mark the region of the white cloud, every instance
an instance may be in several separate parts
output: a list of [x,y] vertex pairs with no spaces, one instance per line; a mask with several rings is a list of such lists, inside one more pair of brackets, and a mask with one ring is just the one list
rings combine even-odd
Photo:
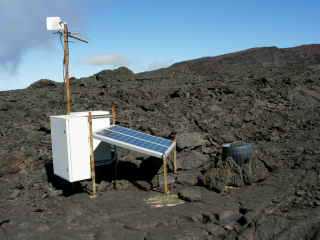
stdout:
[[127,58],[126,57],[119,54],[109,54],[104,55],[97,55],[89,57],[83,61],[86,63],[86,64],[100,66],[105,65],[109,65],[114,67],[123,66],[128,66],[129,62]]
[[72,29],[77,29],[79,22],[84,16],[84,10],[89,2],[88,0],[56,0],[52,1],[38,0],[29,0],[25,1],[21,0],[0,0],[0,17],[1,27],[0,50],[0,67],[2,67],[10,73],[16,72],[16,69],[19,65],[24,55],[31,49],[45,46],[49,46],[50,40],[54,39],[51,33],[46,31],[46,16],[60,16],[72,26]]

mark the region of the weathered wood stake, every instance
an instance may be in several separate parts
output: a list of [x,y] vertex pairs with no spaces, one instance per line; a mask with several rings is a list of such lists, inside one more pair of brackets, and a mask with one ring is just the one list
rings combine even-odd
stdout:
[[163,166],[164,182],[164,193],[168,194],[166,193],[170,192],[168,190],[168,181],[167,166],[167,158],[165,155],[163,158]]
[[176,136],[175,134],[173,141],[175,145],[173,151],[173,160],[174,170],[174,174],[178,173],[177,172],[177,168],[176,155]]
[[92,192],[90,196],[90,198],[95,198],[96,196],[96,185],[95,168],[95,162],[94,153],[93,140],[93,136],[92,119],[92,114],[90,111],[88,116],[89,130],[89,135],[90,153],[90,164],[91,170],[92,188]]
[[116,106],[113,102],[112,104],[112,125],[115,125],[116,123],[117,112],[116,111]]
[[68,27],[66,23],[64,23],[64,30],[63,34],[64,38],[64,58],[63,62],[64,68],[64,80],[66,96],[66,107],[67,113],[68,115],[71,111],[71,106],[72,102],[71,95],[70,83],[69,72],[69,40],[68,42],[69,36]]

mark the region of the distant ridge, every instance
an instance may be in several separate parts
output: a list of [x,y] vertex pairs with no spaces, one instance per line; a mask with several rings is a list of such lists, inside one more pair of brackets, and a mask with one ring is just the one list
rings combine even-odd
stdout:
[[[200,75],[211,75],[218,72],[225,72],[234,71],[237,66],[244,66],[249,68],[260,67],[273,67],[278,68],[296,65],[313,65],[320,64],[320,44],[311,44],[307,45],[303,45],[287,48],[279,48],[274,46],[268,47],[264,47],[252,48],[231,53],[210,57],[205,57],[179,62],[172,65],[167,68],[163,68],[151,71],[142,72],[136,74],[125,66],[114,70],[104,70],[89,77],[82,79],[95,80],[122,81],[149,78],[163,77],[163,75],[171,75],[176,72]],[[45,87],[47,84],[51,86],[55,85],[53,81],[46,82],[42,80],[40,80],[30,85],[33,87]]]

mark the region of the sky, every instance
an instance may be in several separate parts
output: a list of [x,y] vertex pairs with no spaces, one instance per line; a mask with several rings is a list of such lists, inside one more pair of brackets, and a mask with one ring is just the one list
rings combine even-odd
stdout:
[[213,56],[254,47],[272,46],[283,47],[291,47],[304,44],[319,43],[320,38],[319,21],[320,1],[310,0],[299,1],[291,0],[270,0],[266,1],[252,0],[227,0],[221,1],[203,0],[199,1],[187,0],[135,0],[49,0],[0,0],[0,18],[1,24],[0,53],[0,91],[24,88],[33,82],[44,78],[62,82],[62,63],[63,51],[58,35],[47,31],[45,22],[47,16],[59,16],[68,23],[70,32],[78,32],[89,40],[89,44],[74,42],[70,43],[70,75],[78,78],[92,75],[104,69],[113,69],[124,65],[135,72],[147,71],[168,66],[176,62],[207,56]]

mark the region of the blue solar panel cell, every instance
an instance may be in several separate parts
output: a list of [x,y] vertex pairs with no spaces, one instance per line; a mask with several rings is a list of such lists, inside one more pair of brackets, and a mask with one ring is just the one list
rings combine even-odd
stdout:
[[147,154],[157,157],[162,157],[168,153],[172,149],[174,145],[173,141],[163,138],[154,136],[138,131],[127,128],[120,126],[116,125],[109,128],[94,133],[94,137],[105,142],[136,151]]
[[[169,147],[171,146],[172,142],[172,141],[142,133],[137,131],[125,128],[123,127],[115,126],[108,129],[103,130],[97,133],[96,134],[118,141],[135,146],[141,148],[157,152],[161,154],[165,154]],[[154,140],[156,141],[151,141]],[[162,145],[165,144],[167,145]]]
[[171,146],[172,142],[172,141],[169,140],[164,138],[154,136],[141,132],[127,128],[120,126],[114,126],[109,129],[112,131],[122,133],[126,135],[127,135],[141,139],[151,142],[166,146],[168,147]]

